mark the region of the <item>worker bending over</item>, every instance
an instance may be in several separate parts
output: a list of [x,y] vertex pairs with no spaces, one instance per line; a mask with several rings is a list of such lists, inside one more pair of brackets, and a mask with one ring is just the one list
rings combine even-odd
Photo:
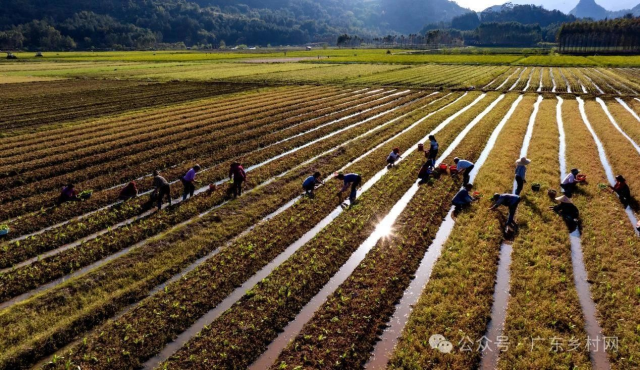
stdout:
[[563,189],[565,194],[568,198],[572,198],[573,194],[575,191],[578,182],[577,177],[581,170],[574,168],[570,172],[563,180],[561,184],[562,189]]
[[182,182],[184,187],[183,196],[183,201],[185,201],[189,196],[194,197],[196,175],[201,169],[200,165],[196,164],[195,166],[188,171],[185,175],[180,178]]
[[354,205],[356,200],[358,186],[362,183],[362,179],[361,175],[353,173],[347,174],[339,173],[337,176],[338,179],[343,181],[344,184],[338,195],[340,198],[344,192],[351,187],[349,198],[351,205]]
[[626,180],[621,174],[616,177],[616,184],[610,187],[618,196],[621,202],[625,208],[631,205],[632,199],[629,186],[627,185]]
[[517,211],[518,206],[520,202],[520,196],[512,194],[499,194],[495,193],[492,199],[494,202],[493,206],[488,209],[492,210],[496,210],[499,206],[503,205],[509,208],[509,212],[505,232],[509,232],[510,228],[514,230],[517,226],[515,223],[515,215]]
[[314,196],[314,191],[316,187],[316,185],[318,185],[322,184],[322,181],[320,180],[321,176],[321,172],[315,172],[312,176],[308,177],[303,183],[303,188],[305,191],[305,195],[306,195],[311,198],[315,197]]
[[515,192],[516,195],[520,195],[526,182],[526,170],[528,169],[525,167],[531,163],[531,161],[525,157],[524,157],[516,161],[515,178],[516,184],[517,184]]
[[153,174],[154,178],[152,184],[154,188],[152,195],[152,199],[156,200],[158,210],[162,210],[162,202],[164,197],[166,197],[170,206],[172,201],[171,198],[171,194],[170,185],[168,181],[164,177],[160,175],[159,171],[155,170]]
[[399,148],[394,148],[387,158],[387,163],[389,168],[393,167],[395,164],[401,157]]
[[570,232],[573,232],[580,227],[579,212],[578,208],[574,205],[571,199],[565,195],[555,199],[558,203],[558,205],[550,207],[549,208],[562,217]]
[[435,165],[433,160],[429,159],[421,168],[418,177],[420,180],[420,184],[422,184],[427,183],[435,171]]
[[474,163],[463,159],[459,159],[457,156],[455,159],[454,157],[454,162],[456,165],[458,173],[464,174],[463,175],[463,184],[466,184],[470,182],[470,173],[474,168]]
[[473,197],[470,193],[473,187],[473,184],[465,184],[463,188],[453,197],[452,203],[455,207],[454,212],[454,216],[456,216],[463,210],[471,206],[472,203],[479,199]]
[[242,188],[243,184],[246,180],[246,173],[243,167],[237,162],[231,163],[229,174],[229,178],[233,178],[233,183],[232,187],[233,193],[234,198],[236,198],[242,194]]
[[132,181],[124,187],[121,191],[119,195],[119,200],[125,201],[131,199],[136,198],[138,195],[138,190],[137,185],[135,181]]
[[61,193],[58,199],[57,203],[60,204],[67,202],[73,202],[82,200],[78,197],[79,193],[74,184],[71,183],[66,186],[62,188]]

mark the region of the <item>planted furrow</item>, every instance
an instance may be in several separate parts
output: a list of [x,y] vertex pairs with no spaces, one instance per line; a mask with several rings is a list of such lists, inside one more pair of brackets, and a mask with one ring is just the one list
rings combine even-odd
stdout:
[[[104,147],[101,153],[93,155],[81,153],[72,153],[49,157],[34,166],[9,166],[0,168],[9,178],[0,179],[0,190],[4,191],[2,199],[18,199],[17,195],[11,198],[9,190],[17,186],[33,187],[32,183],[51,179],[55,179],[59,185],[68,182],[78,182],[105,173],[117,172],[117,167],[107,165],[111,162],[117,162],[120,167],[125,163],[134,165],[158,157],[168,155],[202,145],[216,137],[229,137],[243,131],[249,139],[253,129],[261,129],[265,132],[274,132],[287,127],[292,123],[286,119],[293,118],[301,121],[327,102],[317,102],[315,100],[331,94],[327,93],[318,97],[300,98],[244,113],[240,117],[227,120],[227,117],[208,117],[203,120],[196,120],[194,125],[155,131],[153,135],[138,143],[124,141],[123,146],[109,144],[113,149],[108,151]],[[38,186],[34,192],[47,191],[46,186]]]
[[[366,117],[372,117],[393,108],[387,107],[390,103],[379,105],[375,102],[355,108],[356,113],[346,111],[342,113],[342,118],[324,117],[317,122],[313,120],[313,125],[318,125],[304,134],[303,127],[299,127],[291,133],[286,130],[275,134],[259,137],[252,141],[247,141],[235,146],[234,152],[228,151],[217,152],[213,163],[208,162],[212,159],[186,156],[195,162],[199,159],[205,160],[200,162],[205,168],[202,172],[210,172],[215,169],[214,174],[222,174],[213,181],[223,179],[229,164],[228,161],[234,158],[240,160],[249,165],[257,164],[289,148],[293,148],[297,145],[302,145],[318,138],[329,132],[338,131]],[[78,215],[89,214],[97,209],[114,205],[113,201],[117,196],[119,189],[112,188],[94,195],[89,201],[47,209],[41,212],[31,215],[28,219],[37,219],[38,223],[17,223],[15,230],[15,235],[22,235],[39,230],[42,226],[55,225]],[[164,172],[165,178],[176,178],[187,170],[177,167],[173,167]],[[139,188],[143,191],[151,188],[151,179],[147,177],[137,178]],[[396,97],[401,103],[410,97]],[[47,201],[48,197],[42,196],[42,201]],[[207,180],[207,178],[200,178],[201,182]],[[51,193],[49,197],[55,197],[55,193]],[[255,150],[262,143],[262,148]],[[346,117],[345,113],[353,113]],[[213,174],[207,174],[209,179]],[[33,228],[38,224],[40,228]],[[85,188],[91,188],[88,184]]]
[[[581,308],[573,281],[573,272],[571,266],[571,250],[568,232],[557,216],[548,207],[553,205],[546,193],[548,189],[558,189],[562,171],[558,155],[564,147],[559,145],[560,132],[557,125],[563,126],[561,103],[548,99],[542,103],[529,151],[532,162],[528,171],[528,179],[541,184],[541,191],[536,193],[526,188],[525,198],[518,213],[527,217],[520,217],[521,227],[513,246],[513,259],[511,270],[511,296],[508,305],[504,334],[510,341],[508,350],[500,354],[498,368],[524,367],[528,368],[571,367],[590,367],[588,353],[584,349],[569,351],[567,346],[570,340],[585,343],[587,337]],[[560,338],[564,345],[553,350],[552,338]]]
[[[41,253],[56,249],[67,249],[78,245],[116,228],[126,226],[137,219],[139,215],[148,216],[152,213],[144,210],[145,199],[127,202],[114,207],[103,210],[84,218],[72,221],[59,227],[47,231],[43,234],[17,241],[5,246],[4,251],[0,252],[0,267],[7,267]],[[285,149],[295,150],[300,146],[307,146],[315,142],[309,140],[319,137],[317,135],[312,138],[301,136],[299,140],[293,141],[287,146],[274,146],[272,151],[255,153],[244,157],[243,162],[247,167],[248,172],[265,165],[271,161],[288,154]],[[202,181],[205,184],[222,181],[226,178],[229,162],[225,162],[208,170],[201,171]],[[180,188],[173,188],[172,196],[178,197],[181,193]],[[325,130],[318,133],[320,139],[325,140],[323,135],[330,131]],[[358,121],[352,120],[342,130],[350,127],[354,122],[359,125]]]
[[[253,215],[267,206],[273,211],[275,203],[285,204],[285,198],[281,203],[273,200],[299,194],[300,181],[315,169],[328,173],[388,138],[399,131],[393,125],[383,126],[375,122],[375,128],[362,132],[362,136],[344,135],[336,138],[334,146],[322,157],[317,159],[317,165],[308,164],[275,182],[266,189],[239,199],[237,206],[232,202],[194,224],[188,226],[187,230],[194,238],[185,238],[174,233],[166,235],[162,240],[135,251],[99,269],[51,291],[41,298],[35,298],[23,304],[12,307],[3,318],[14,322],[19,318],[29,325],[14,325],[16,335],[6,339],[1,347],[11,348],[0,362],[4,369],[11,364],[33,361],[33,357],[49,353],[59,345],[72,340],[74,336],[95,325],[127,305],[132,297],[142,298],[155,286],[169,278],[194,261],[220,246],[233,233],[247,228],[257,221]],[[223,258],[217,262],[232,269],[230,274],[221,277],[233,276],[244,271],[235,268],[235,264],[226,261],[245,261],[234,257],[252,253],[252,249],[243,248],[241,250],[229,249],[229,255],[221,253],[213,258]],[[56,297],[67,296],[69,287],[73,290],[74,300],[83,303],[78,307],[68,305]],[[346,147],[339,147],[340,143],[351,138],[357,138]],[[38,316],[42,307],[48,307],[49,316]],[[92,282],[99,276],[104,283],[97,287]],[[172,236],[183,241],[174,243],[166,239]],[[204,270],[205,278],[209,274],[206,269],[196,269],[194,273]],[[71,317],[62,323],[58,318]],[[207,286],[214,287],[209,278]],[[32,333],[25,336],[24,329]],[[200,290],[202,286],[198,285],[193,288]],[[164,247],[158,249],[158,242]],[[231,280],[231,289],[235,283]],[[48,338],[57,338],[53,342]]]
[[[253,364],[267,365],[273,363],[272,368],[294,368],[298,366],[318,368],[337,366],[348,368],[358,368],[367,360],[380,329],[392,314],[395,304],[402,296],[440,225],[451,207],[451,200],[461,183],[450,178],[443,178],[432,185],[414,186],[396,205],[389,216],[398,218],[394,221],[384,219],[378,227],[383,236],[346,281],[337,288],[274,363],[270,361]],[[466,135],[457,148],[450,147],[439,161],[450,164],[455,154],[475,161],[492,133],[499,133],[502,127],[498,124],[517,98],[515,94],[502,101],[481,120],[474,129]],[[487,149],[494,144],[489,143]]]
[[[227,118],[217,118],[211,121],[212,113],[206,116],[180,120],[179,124],[174,124],[168,127],[161,127],[146,135],[138,135],[132,138],[111,143],[106,143],[78,151],[68,151],[59,155],[50,155],[35,161],[24,161],[19,165],[13,164],[0,167],[0,174],[12,179],[0,179],[0,188],[8,189],[16,183],[25,184],[71,172],[92,165],[96,165],[145,152],[152,148],[186,140],[194,140],[197,146],[195,138],[215,131],[219,136],[229,136],[234,132],[228,127],[241,125],[248,120],[239,121]],[[344,103],[351,102],[355,105],[371,100],[366,98],[359,100],[349,97],[340,99],[340,95],[335,97],[319,95],[321,96],[285,102],[287,110],[277,109],[277,105],[270,105],[271,112],[247,112],[242,115],[252,117],[251,124],[246,125],[245,132],[249,131],[254,127],[268,127],[271,122],[282,120],[272,130],[276,129],[286,122],[288,128],[297,123],[301,123],[307,118],[332,110]]]
[[[582,171],[588,175],[589,182],[580,187],[580,193],[574,197],[576,206],[580,209],[583,222],[582,244],[584,255],[584,261],[590,285],[590,291],[599,313],[598,318],[602,328],[602,336],[608,338],[606,352],[612,369],[632,369],[640,366],[640,361],[635,354],[639,351],[637,320],[640,314],[640,296],[637,291],[638,282],[640,278],[637,267],[640,262],[640,243],[633,227],[628,220],[630,210],[625,208],[613,193],[599,185],[610,184],[612,175],[622,171],[634,193],[638,190],[632,185],[637,184],[636,174],[624,165],[630,160],[630,153],[634,152],[629,143],[611,127],[592,101],[586,101],[585,112],[606,151],[604,163],[599,153],[596,143],[584,123],[576,119],[566,124],[566,130],[571,133],[567,141],[567,159],[570,164],[580,164]],[[578,109],[573,101],[567,109]],[[617,345],[612,349],[614,339]]]
[[[76,247],[69,249],[64,249],[60,252],[42,260],[37,260],[26,266],[0,274],[0,301],[5,301],[9,298],[15,297],[54,279],[64,276],[80,268],[107,257],[129,246],[136,248],[136,243],[164,231],[170,227],[192,218],[216,205],[220,204],[225,198],[226,189],[221,189],[216,192],[214,197],[205,192],[195,201],[181,203],[176,207],[172,207],[169,212],[157,212],[152,214],[147,218],[140,219],[124,227],[127,232],[115,231]],[[287,158],[298,158],[302,155],[312,156],[335,146],[335,142],[331,140],[337,132],[324,136],[319,145],[312,142],[295,148],[276,157],[263,162],[257,170],[251,176],[257,180],[249,182],[247,186],[251,188],[292,167]],[[353,128],[342,134],[355,134],[375,128],[376,119],[391,113],[397,115],[396,109],[382,113],[372,119],[355,123]],[[400,108],[407,110],[412,102],[422,96],[418,95],[408,98]],[[19,300],[26,299],[24,295]],[[275,165],[270,164],[275,161]]]
[[[206,358],[210,366],[234,367],[245,367],[262,352],[268,342],[277,336],[277,331],[285,326],[308,301],[321,289],[346,261],[354,250],[374,231],[376,223],[389,211],[391,207],[414,183],[415,173],[413,166],[401,166],[396,170],[389,172],[362,195],[358,204],[339,216],[272,273],[245,296],[230,310],[226,312],[203,330],[164,364],[171,368],[196,367]],[[481,104],[477,98],[472,111],[463,110],[446,121],[446,129],[439,134],[441,142],[447,144],[456,133],[470,121],[478,109],[488,105],[485,99]],[[224,342],[218,342],[219,337],[229,338]],[[409,156],[415,162],[419,154]],[[207,348],[207,354],[199,349]],[[195,362],[189,359],[193,353]],[[216,356],[223,352],[225,356]]]
[[[275,91],[260,96],[243,95],[237,98],[215,99],[207,99],[185,105],[174,106],[168,109],[153,109],[143,114],[137,113],[129,113],[113,118],[83,122],[64,129],[61,134],[47,137],[38,136],[38,140],[33,140],[34,144],[29,145],[27,140],[21,143],[20,147],[13,151],[12,155],[6,157],[7,164],[37,160],[47,156],[63,153],[74,153],[79,150],[88,149],[99,144],[116,143],[122,145],[128,142],[124,139],[135,139],[142,134],[148,134],[148,129],[161,128],[177,121],[180,126],[193,123],[200,119],[213,116],[224,117],[228,119],[245,116],[253,112],[260,112],[259,108],[270,107],[277,107],[278,103],[287,102],[293,103],[296,99],[288,94],[279,93]],[[74,132],[83,132],[83,135],[73,135]],[[19,138],[28,139],[28,135],[24,135]]]

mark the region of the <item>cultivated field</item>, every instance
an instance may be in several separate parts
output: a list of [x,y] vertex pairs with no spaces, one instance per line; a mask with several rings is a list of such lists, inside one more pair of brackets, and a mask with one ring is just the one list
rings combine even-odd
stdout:
[[[292,63],[265,63],[265,58],[282,58],[282,54],[198,53],[70,53],[45,61],[0,62],[1,106],[0,223],[10,230],[0,241],[0,369],[432,369],[514,369],[587,368],[636,369],[640,367],[640,249],[636,201],[626,209],[608,187],[619,173],[626,177],[633,197],[640,197],[640,68],[603,66],[614,59],[533,56],[479,55],[423,56],[432,59],[379,62],[375,51],[368,51],[354,64],[337,62],[354,51],[341,50],[326,60],[300,60],[302,52],[289,52]],[[471,177],[480,201],[454,218],[451,200],[461,187],[462,177],[446,173],[421,185],[417,180],[429,135],[435,135],[440,145],[437,163],[452,164],[455,156],[475,162]],[[571,232],[549,207],[555,204],[547,195],[574,166],[588,176],[572,198],[581,213],[582,232]],[[531,159],[513,234],[505,235],[506,210],[490,211],[492,194],[513,191],[515,160],[524,156]],[[155,169],[171,183],[172,205],[159,210],[149,203]],[[335,178],[338,172],[361,174],[362,180],[355,204],[344,203],[336,195],[344,183]],[[234,199],[230,192],[229,166],[240,161],[247,172],[243,195]],[[93,192],[89,199],[57,205],[55,201],[65,183]],[[200,165],[194,196],[183,201],[180,177],[196,163]],[[318,170],[324,182],[312,199],[303,195],[302,181]],[[117,199],[121,188],[136,180],[140,196],[123,202]],[[387,155],[397,147],[403,155],[395,167],[386,167]],[[258,56],[261,63],[242,63]]]

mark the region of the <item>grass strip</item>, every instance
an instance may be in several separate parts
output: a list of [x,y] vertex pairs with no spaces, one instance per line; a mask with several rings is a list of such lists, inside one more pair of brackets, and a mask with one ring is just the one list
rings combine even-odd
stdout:
[[[234,201],[219,209],[216,213],[190,225],[183,230],[166,235],[144,248],[135,251],[85,276],[74,279],[40,296],[13,307],[0,315],[0,321],[12,324],[1,326],[12,330],[0,336],[0,347],[5,355],[0,358],[0,368],[10,368],[22,363],[28,364],[66,344],[85,331],[99,324],[129,304],[143,298],[154,287],[163,282],[197,259],[207,254],[286,202],[288,194],[299,194],[301,179],[314,169],[330,172],[400,131],[401,127],[390,126],[349,146],[340,149],[304,169],[297,170],[282,181],[290,181],[286,187],[278,180],[270,191],[256,191],[255,195],[239,198],[239,206]],[[183,243],[172,243],[172,238],[187,240],[188,235],[195,235],[193,240]],[[233,268],[238,261],[228,263],[223,257],[222,263]],[[40,314],[46,307],[47,315]],[[470,102],[463,99],[460,104]]]
[[[571,339],[585,344],[586,337],[582,312],[573,281],[569,232],[560,219],[548,207],[553,205],[546,193],[548,189],[559,189],[560,175],[558,128],[556,118],[557,101],[551,98],[542,102],[530,146],[529,157],[532,161],[528,171],[529,181],[540,183],[543,191],[535,193],[527,189],[519,210],[521,227],[513,246],[513,261],[511,267],[512,282],[504,333],[510,343],[508,350],[502,353],[498,365],[500,369],[523,368],[585,368],[590,366],[588,351],[582,350],[570,351],[567,345]],[[560,338],[562,350],[553,351],[552,338]]]
[[[580,194],[575,199],[576,206],[580,209],[583,222],[583,233],[582,242],[585,264],[591,284],[591,292],[600,314],[598,318],[606,337],[617,338],[617,349],[607,351],[613,369],[632,369],[640,367],[640,348],[638,320],[640,316],[640,274],[637,267],[640,263],[640,243],[617,197],[608,190],[601,188],[598,184],[609,184],[599,156],[595,141],[581,120],[566,121],[566,130],[571,133],[567,141],[567,159],[570,166],[579,166],[582,171],[587,174],[589,182],[580,188]],[[638,158],[636,153],[631,145],[609,122],[598,104],[587,99],[585,109],[593,128],[604,145],[609,163],[614,171],[625,170],[624,175],[630,184],[638,184],[637,172],[629,171],[628,162]],[[568,105],[567,110],[578,109],[577,104],[572,100]]]
[[[201,332],[161,366],[168,368],[197,368],[202,366],[234,368],[247,366],[255,359],[297,313],[328,281],[346,261],[353,252],[374,230],[378,222],[413,184],[422,161],[420,153],[415,153],[408,157],[405,164],[385,176],[360,198],[359,204],[341,215],[265,279],[242,298],[237,304]],[[466,112],[439,133],[440,148],[445,148],[477,114],[485,109],[496,96],[492,95]]]
[[[358,368],[368,359],[376,338],[394,311],[394,307],[409,284],[438,229],[451,207],[451,200],[461,185],[459,178],[443,177],[440,181],[436,181],[433,186],[423,186],[397,220],[390,237],[381,239],[349,278],[328,299],[296,338],[281,354],[271,369],[292,369],[299,367],[319,368],[337,366],[347,368]],[[445,159],[443,163],[452,163],[453,157],[458,156],[476,161],[489,137],[518,95],[509,95],[468,134],[453,155]]]

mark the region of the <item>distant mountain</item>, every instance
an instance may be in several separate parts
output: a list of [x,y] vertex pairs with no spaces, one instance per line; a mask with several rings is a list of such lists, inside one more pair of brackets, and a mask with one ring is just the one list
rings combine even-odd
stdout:
[[381,19],[387,27],[404,34],[417,33],[425,24],[451,21],[454,17],[462,15],[470,12],[470,10],[462,7],[453,1],[445,0],[378,0],[380,5]]
[[610,17],[610,12],[606,9],[595,2],[595,0],[580,0],[576,7],[569,13],[579,18],[590,18],[596,20],[601,20]]

